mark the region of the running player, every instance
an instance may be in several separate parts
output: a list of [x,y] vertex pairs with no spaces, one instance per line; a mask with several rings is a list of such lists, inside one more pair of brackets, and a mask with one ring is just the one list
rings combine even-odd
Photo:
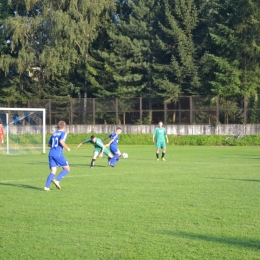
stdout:
[[76,148],[78,149],[81,145],[86,143],[90,143],[94,145],[94,149],[93,156],[91,161],[90,168],[93,168],[97,157],[98,155],[100,159],[101,158],[103,157],[103,153],[108,156],[109,160],[109,166],[110,164],[113,168],[115,163],[113,160],[113,156],[103,143],[101,139],[96,137],[97,136],[92,135],[90,138],[80,143]]
[[110,147],[110,151],[111,151],[113,155],[118,155],[118,159],[121,155],[121,153],[117,146],[118,146],[119,138],[120,133],[121,135],[122,129],[123,128],[117,127],[115,132],[112,133],[104,139],[102,140],[104,141],[109,138],[111,139],[109,143],[105,145]]
[[1,122],[0,125],[0,147],[1,147],[3,142],[4,130]]
[[[70,152],[70,148],[66,145],[66,141],[67,133],[65,132],[66,128],[66,123],[63,121],[59,121],[57,126],[58,130],[53,133],[48,143],[48,146],[51,147],[49,153],[49,164],[51,172],[50,173],[47,178],[46,183],[44,190],[49,192],[51,182],[55,183],[56,188],[61,189],[61,187],[59,183],[69,172],[70,171],[70,167],[66,159],[63,154],[63,148]],[[62,167],[63,170],[59,174],[56,179],[54,179],[57,169],[58,166]]]
[[154,130],[153,135],[153,143],[156,139],[156,157],[158,162],[159,160],[159,150],[162,149],[162,155],[161,159],[164,161],[166,161],[164,157],[166,152],[166,145],[165,138],[168,144],[168,139],[167,135],[166,130],[163,126],[163,124],[161,120],[159,123],[159,126]]

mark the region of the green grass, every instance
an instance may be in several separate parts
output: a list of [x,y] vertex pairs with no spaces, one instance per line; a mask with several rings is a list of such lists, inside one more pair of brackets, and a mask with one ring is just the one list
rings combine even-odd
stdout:
[[50,193],[43,190],[48,172],[47,155],[39,155],[1,156],[0,187],[0,259],[118,259],[251,259],[260,259],[260,179],[259,174],[260,156],[258,147],[250,147],[168,146],[165,162],[155,160],[155,150],[153,146],[120,146],[121,152],[128,152],[130,159],[121,159],[115,168],[108,167],[106,158],[96,160],[96,165],[92,170],[88,167],[92,153],[92,146],[85,145],[76,151],[74,147],[70,153],[65,153],[71,165],[71,171],[67,177],[61,181],[62,190],[57,190],[52,184]]

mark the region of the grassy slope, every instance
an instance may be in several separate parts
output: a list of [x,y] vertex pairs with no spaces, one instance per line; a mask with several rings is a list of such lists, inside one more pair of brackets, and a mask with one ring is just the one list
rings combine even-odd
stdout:
[[95,168],[91,170],[87,165],[91,160],[92,145],[85,145],[78,150],[73,148],[71,152],[66,154],[72,169],[71,173],[61,183],[62,189],[57,191],[53,185],[51,192],[44,192],[43,189],[48,172],[47,155],[0,156],[2,161],[0,175],[0,199],[1,203],[0,218],[0,259],[204,259],[259,259],[260,230],[259,147],[205,147],[169,146],[165,162],[155,160],[155,148],[150,146],[120,146],[122,152],[129,152],[129,159],[121,159],[114,169],[106,166],[106,159],[98,159]]

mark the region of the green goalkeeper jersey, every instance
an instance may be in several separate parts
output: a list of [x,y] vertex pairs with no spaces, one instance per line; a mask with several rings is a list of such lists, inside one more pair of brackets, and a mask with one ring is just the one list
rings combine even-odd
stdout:
[[154,130],[153,134],[155,137],[155,139],[157,143],[160,142],[165,142],[165,137],[167,133],[166,134],[166,129],[162,127],[163,128],[158,127]]

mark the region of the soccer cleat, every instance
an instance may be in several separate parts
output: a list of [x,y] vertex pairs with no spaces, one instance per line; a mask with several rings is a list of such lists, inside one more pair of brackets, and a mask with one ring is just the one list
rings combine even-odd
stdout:
[[44,187],[44,191],[50,191],[50,188]]
[[94,168],[92,167],[94,166],[90,166],[90,169]]
[[113,167],[114,167],[114,164],[110,163],[110,166]]
[[166,161],[165,158],[162,158],[162,161]]
[[158,161],[159,161],[158,157],[157,160]]
[[55,179],[51,181],[53,182],[52,183],[56,186],[57,189],[61,189],[61,186],[59,185],[59,181],[57,181]]

